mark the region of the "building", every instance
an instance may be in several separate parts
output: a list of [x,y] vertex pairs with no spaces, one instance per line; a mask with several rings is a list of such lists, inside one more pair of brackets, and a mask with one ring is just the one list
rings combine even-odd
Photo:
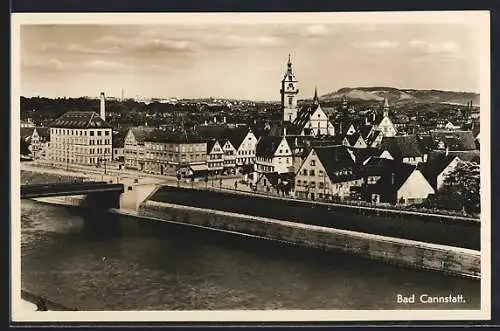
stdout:
[[312,104],[302,106],[298,112],[293,122],[293,128],[288,128],[289,132],[298,135],[308,135],[312,136],[329,135],[335,135],[335,130],[334,126],[330,121],[328,115],[322,110],[317,93],[316,88]]
[[299,198],[315,200],[325,200],[325,201],[349,199],[355,190],[361,188],[363,183],[363,179],[356,165],[354,155],[346,146],[321,147],[313,147],[297,172],[295,178],[295,196]]
[[451,130],[431,130],[430,133],[431,138],[430,143],[432,143],[433,150],[444,150],[448,149],[450,151],[468,151],[477,150],[477,148],[474,135],[473,135],[472,131]]
[[256,152],[255,165],[254,169],[255,173],[253,179],[255,184],[263,173],[268,173],[275,172],[279,174],[286,173],[293,173],[293,156],[291,148],[288,143],[286,138],[283,136],[262,136],[259,140],[256,147]]
[[294,177],[292,173],[284,173],[280,174],[276,172],[270,172],[268,173],[262,173],[259,177],[256,183],[253,187],[256,192],[270,195],[279,196],[288,196],[291,194],[293,187],[293,177]]
[[147,137],[154,132],[154,128],[150,127],[141,126],[139,127],[133,127],[129,129],[125,137],[124,144],[124,160],[125,168],[134,169],[142,171],[144,169],[145,159],[145,155],[144,144]]
[[433,188],[437,191],[443,187],[447,175],[457,168],[458,165],[463,162],[459,157],[454,155],[449,155],[439,154],[429,159],[425,166],[422,170],[422,172]]
[[290,55],[289,55],[286,72],[281,82],[281,87],[280,91],[281,97],[281,105],[283,117],[282,119],[284,122],[288,122],[292,123],[297,116],[298,107],[297,106],[297,99],[299,91],[298,86],[298,82],[293,71],[291,59]]
[[252,130],[246,127],[241,128],[236,128],[232,130],[229,136],[229,140],[236,150],[236,167],[242,167],[246,165],[253,165],[255,162],[255,156],[257,143],[257,139]]
[[95,165],[112,161],[112,135],[111,128],[96,112],[90,111],[72,111],[64,114],[53,122],[50,126],[50,160],[55,163],[70,164]]
[[362,149],[363,148],[367,148],[368,146],[366,142],[360,133],[356,132],[356,133],[348,135],[345,136],[342,142],[343,145],[349,147],[358,148]]
[[229,174],[233,174],[236,173],[236,155],[237,151],[229,139],[225,139],[222,146],[222,149],[224,153],[223,164],[223,169],[224,167],[223,173]]
[[217,175],[222,174],[224,167],[224,152],[218,140],[214,139],[207,141],[207,162],[208,174],[213,175]]
[[35,128],[35,124],[33,122],[31,118],[28,118],[26,121],[22,120],[20,122],[20,128]]
[[416,135],[406,135],[404,136],[384,137],[379,147],[381,151],[380,157],[391,159],[399,162],[416,165],[423,162],[426,162],[428,155],[421,150],[420,146],[419,141]]
[[[379,179],[373,184],[368,185],[367,190],[369,198],[372,203],[386,203],[402,205],[409,205],[423,202],[429,195],[435,193],[434,189],[416,165],[407,164],[396,161],[384,161],[388,164],[380,168]],[[371,174],[373,178],[374,173]]]
[[160,130],[156,130],[147,136],[144,143],[145,160],[144,171],[148,173],[159,175],[190,177],[199,177],[206,176],[208,171],[207,162],[207,144],[200,136],[185,132],[168,132]]
[[381,131],[384,137],[391,137],[396,136],[397,132],[396,128],[391,119],[389,115],[389,109],[390,111],[388,100],[387,98],[384,98],[383,114],[376,127],[377,130]]

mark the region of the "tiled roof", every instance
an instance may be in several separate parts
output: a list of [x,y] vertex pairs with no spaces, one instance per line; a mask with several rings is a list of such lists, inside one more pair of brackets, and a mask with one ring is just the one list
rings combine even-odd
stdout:
[[111,128],[96,112],[92,111],[71,111],[67,112],[51,123],[50,127],[59,128],[87,129],[96,128]]
[[26,139],[32,136],[33,132],[34,132],[34,128],[20,128],[20,136],[22,139]]
[[134,135],[135,138],[138,143],[144,143],[148,136],[155,131],[155,128],[151,127],[140,126],[138,127],[134,127],[130,128],[130,129]]
[[304,128],[309,121],[312,114],[316,111],[319,106],[318,104],[312,104],[308,105],[303,105],[297,113],[297,116],[293,122],[294,125],[299,128]]
[[[461,160],[466,161],[477,161],[478,164],[479,162],[480,154],[480,150],[471,150],[469,151],[450,151],[449,150],[448,155],[454,156],[458,156]],[[446,151],[444,151],[437,150],[431,152],[428,157],[428,160],[432,160],[432,159],[446,154]]]
[[199,136],[207,141],[214,139],[217,139],[221,143],[226,140],[229,140],[232,145],[237,149],[238,149],[248,133],[250,129],[246,126],[238,127],[234,128],[230,128],[223,126],[214,126],[210,127],[206,126],[207,127],[197,127],[196,132]]
[[439,142],[442,141],[449,150],[459,151],[476,150],[475,138],[471,131],[458,131],[438,130],[429,131],[436,148],[438,148]]
[[394,162],[392,167],[387,167],[382,169],[381,177],[373,187],[374,190],[386,194],[390,192],[397,191],[406,181],[411,174],[416,170],[416,166],[404,163]]
[[205,139],[196,134],[189,132],[175,131],[175,132],[159,130],[155,130],[149,134],[145,141],[149,142],[168,143],[177,143],[175,144],[184,143],[200,143],[205,142]]
[[351,135],[348,135],[344,138],[346,138],[348,142],[351,147],[355,145],[358,140],[361,136],[359,132],[355,132],[355,133]]
[[376,148],[355,148],[357,149],[352,149],[353,154],[354,152],[355,158],[355,162],[358,164],[363,164],[367,159],[380,155],[380,150]]
[[438,175],[458,156],[447,154],[449,155],[441,154],[435,154],[429,158],[425,165],[423,166],[422,171],[423,174],[431,184],[436,189],[436,180]]
[[284,137],[278,136],[263,136],[258,142],[256,148],[256,156],[263,157],[272,157],[275,153],[281,142],[283,138]]
[[335,146],[331,147],[315,147],[313,150],[319,159],[330,179],[334,183],[349,181],[361,178],[360,174],[346,146]]
[[45,138],[43,139],[49,140],[50,138],[50,128],[46,127],[37,127],[36,130],[39,136]]
[[382,150],[387,150],[394,158],[415,157],[420,156],[424,153],[421,152],[419,143],[416,135],[405,135],[405,136],[383,137],[380,148]]

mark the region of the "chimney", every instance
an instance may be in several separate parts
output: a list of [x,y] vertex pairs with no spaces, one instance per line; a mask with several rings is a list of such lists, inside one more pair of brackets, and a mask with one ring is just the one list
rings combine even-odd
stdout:
[[101,92],[100,95],[100,116],[104,121],[106,120],[105,113],[105,96],[104,92]]
[[215,115],[214,118],[214,123],[217,123],[217,119]]
[[226,123],[226,117],[224,115],[223,119],[223,123]]
[[287,135],[286,126],[284,126],[283,129],[283,136],[286,136]]

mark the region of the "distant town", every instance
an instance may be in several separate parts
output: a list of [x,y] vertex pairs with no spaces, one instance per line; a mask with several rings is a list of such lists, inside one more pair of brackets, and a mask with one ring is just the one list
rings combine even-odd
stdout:
[[173,177],[180,181],[205,182],[234,178],[234,189],[267,195],[314,201],[424,209],[442,212],[476,215],[480,212],[479,183],[480,145],[479,130],[479,95],[473,93],[429,90],[405,90],[387,87],[344,88],[332,93],[306,95],[300,89],[299,73],[295,73],[292,60],[289,56],[282,80],[276,83],[281,101],[254,101],[216,98],[184,99],[174,97],[156,98],[126,98],[123,90],[121,97],[111,97],[102,92],[97,97],[65,98],[21,97],[21,161],[31,160],[45,166],[68,169],[74,166],[103,169],[131,170],[147,175]]

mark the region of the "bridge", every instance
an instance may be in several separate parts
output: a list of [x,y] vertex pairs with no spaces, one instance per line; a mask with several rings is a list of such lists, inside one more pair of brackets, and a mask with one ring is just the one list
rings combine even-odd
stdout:
[[85,195],[90,195],[106,193],[120,196],[119,195],[124,192],[123,184],[112,184],[105,182],[67,182],[63,183],[55,183],[41,184],[21,185],[21,199],[62,196]]

